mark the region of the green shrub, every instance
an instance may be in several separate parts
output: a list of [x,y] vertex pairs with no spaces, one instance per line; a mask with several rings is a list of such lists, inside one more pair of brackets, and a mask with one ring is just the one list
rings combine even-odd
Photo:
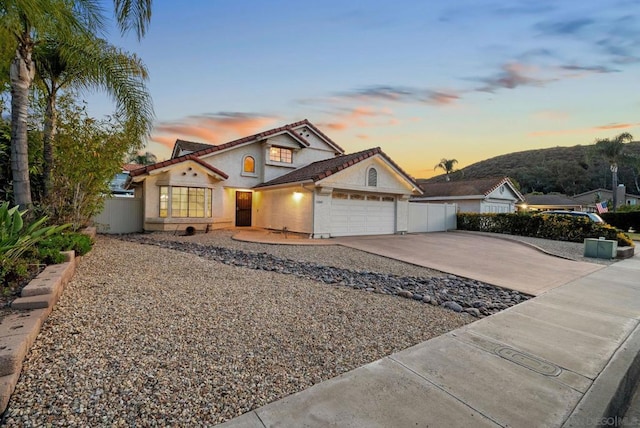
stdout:
[[34,246],[43,239],[61,231],[71,225],[55,226],[42,226],[47,221],[47,217],[42,217],[30,224],[25,228],[23,217],[26,211],[19,211],[18,206],[9,208],[9,202],[0,203],[0,259],[18,260],[22,254]]
[[457,229],[509,234],[515,235],[535,237],[554,240],[577,242],[583,242],[585,238],[596,238],[603,237],[610,240],[616,240],[620,246],[634,246],[633,241],[625,234],[609,224],[595,223],[583,218],[577,217],[553,215],[507,214],[489,214],[461,213],[457,216]]
[[73,250],[78,255],[84,255],[91,250],[93,243],[90,237],[84,234],[75,232],[63,232],[49,236],[38,243],[38,247],[42,255],[46,251],[55,251],[59,252],[64,251],[69,251]]
[[639,232],[640,228],[640,211],[630,211],[626,212],[610,212],[601,214],[601,216],[607,223],[616,227],[624,231],[626,231],[632,228]]

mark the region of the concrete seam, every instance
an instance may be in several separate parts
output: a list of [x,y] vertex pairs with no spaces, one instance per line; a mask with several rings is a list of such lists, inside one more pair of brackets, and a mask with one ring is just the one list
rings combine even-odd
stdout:
[[608,418],[621,417],[626,410],[632,395],[631,392],[640,379],[640,324],[637,323],[635,327],[616,350],[602,370],[564,423],[562,427],[602,426],[601,422]]
[[399,365],[408,371],[432,385],[437,389],[443,392],[462,404],[467,407],[471,409],[497,425],[501,427],[505,427],[505,426],[484,413],[478,409],[470,405],[448,391],[444,389],[429,379],[417,372],[412,369],[401,362],[393,358],[393,356],[389,356],[385,358],[387,358],[393,362]]

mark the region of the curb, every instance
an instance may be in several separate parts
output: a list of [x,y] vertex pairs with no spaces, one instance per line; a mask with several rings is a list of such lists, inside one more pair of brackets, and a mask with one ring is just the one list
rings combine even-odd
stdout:
[[73,251],[64,252],[67,261],[60,264],[48,266],[22,290],[21,296],[11,303],[11,308],[20,311],[5,317],[0,323],[0,414],[6,410],[8,403],[20,376],[24,359],[33,345],[41,327],[57,302],[64,288],[75,272],[75,268],[82,258],[75,256]]

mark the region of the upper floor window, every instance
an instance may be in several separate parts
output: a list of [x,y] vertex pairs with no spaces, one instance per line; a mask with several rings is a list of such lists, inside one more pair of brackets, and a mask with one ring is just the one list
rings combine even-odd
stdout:
[[293,151],[292,149],[277,147],[271,147],[269,150],[269,157],[270,161],[280,162],[287,163],[292,163],[292,157]]
[[378,176],[377,171],[375,168],[370,168],[367,173],[367,185],[369,186],[376,187],[377,185],[377,180]]
[[255,159],[251,156],[246,156],[243,161],[243,172],[246,173],[251,173],[251,174],[255,173]]

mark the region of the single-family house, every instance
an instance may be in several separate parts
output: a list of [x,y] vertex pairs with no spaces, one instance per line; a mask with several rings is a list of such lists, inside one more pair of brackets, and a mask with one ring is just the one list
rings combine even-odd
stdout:
[[525,200],[518,204],[518,209],[524,211],[536,211],[559,210],[582,211],[582,205],[574,199],[566,195],[557,193],[539,194],[530,193],[524,195]]
[[315,238],[325,238],[337,236],[403,233],[407,231],[408,205],[410,196],[422,194],[417,183],[378,147],[349,154],[309,121],[305,120],[218,145],[210,145],[177,140],[171,159],[131,171],[129,184],[135,191],[135,196],[143,199],[144,229],[150,231],[185,230],[188,226],[200,231],[233,226],[252,226],[303,233]]
[[458,212],[483,213],[512,213],[516,211],[516,204],[525,199],[507,176],[499,178],[493,178],[469,180],[461,180],[433,183],[424,182],[420,185],[423,195],[413,197],[410,201],[421,203],[455,203],[458,207]]
[[[595,206],[597,202],[606,201],[613,201],[613,193],[611,189],[598,188],[594,190],[589,191],[573,196],[574,200],[584,206],[587,211],[597,211]],[[626,193],[626,187],[623,185],[619,185],[617,189],[617,195],[616,193],[618,207],[624,205],[640,205],[640,195],[635,195]]]

